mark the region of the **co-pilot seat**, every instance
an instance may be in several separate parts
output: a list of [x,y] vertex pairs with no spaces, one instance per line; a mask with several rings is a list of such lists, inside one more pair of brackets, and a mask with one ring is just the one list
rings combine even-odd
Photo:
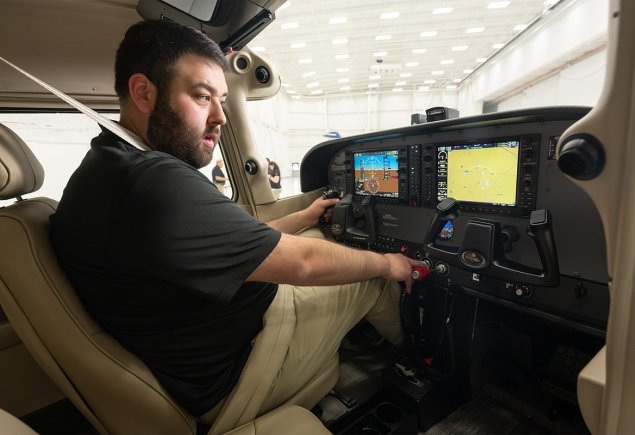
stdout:
[[[43,184],[44,170],[32,152],[14,132],[0,124],[0,200],[17,200],[13,204],[0,208],[0,304],[18,335],[37,362],[78,409],[100,433],[148,433],[197,434],[197,420],[172,400],[145,365],[98,326],[83,308],[76,294],[59,265],[49,240],[49,216],[56,210],[57,202],[48,198],[21,199],[23,195],[36,191]],[[269,365],[271,351],[280,332],[288,329],[289,314],[283,308],[280,313],[272,313],[265,322],[263,345],[253,349],[249,364],[263,365],[259,376],[241,378],[213,420],[210,433],[224,433],[246,424],[239,433],[263,434],[308,433],[314,434],[329,433],[314,415],[305,409],[313,406],[334,386],[337,379],[338,366],[337,358],[318,376],[286,404],[303,406],[283,406],[258,419],[260,405],[269,390],[263,382],[275,375],[276,367]]]

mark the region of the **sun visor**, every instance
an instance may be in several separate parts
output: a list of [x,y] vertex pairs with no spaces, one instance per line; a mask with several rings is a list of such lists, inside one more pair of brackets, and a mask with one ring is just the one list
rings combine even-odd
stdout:
[[217,42],[224,52],[240,50],[246,45],[275,19],[274,13],[263,6],[248,0],[139,0],[136,11],[145,19],[168,19],[200,29],[212,39]]

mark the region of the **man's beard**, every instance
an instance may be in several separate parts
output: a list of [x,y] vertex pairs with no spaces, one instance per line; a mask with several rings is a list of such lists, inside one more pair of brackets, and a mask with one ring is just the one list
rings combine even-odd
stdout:
[[207,165],[211,162],[213,150],[207,150],[201,144],[202,139],[213,131],[214,127],[210,127],[207,131],[199,131],[192,127],[188,127],[186,122],[181,115],[172,109],[168,98],[160,94],[157,99],[156,105],[149,118],[148,125],[148,138],[154,149],[168,153],[182,160],[197,169]]

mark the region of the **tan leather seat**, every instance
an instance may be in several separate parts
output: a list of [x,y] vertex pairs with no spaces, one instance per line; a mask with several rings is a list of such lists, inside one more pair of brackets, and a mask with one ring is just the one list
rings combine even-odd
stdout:
[[0,433],[4,434],[19,435],[35,435],[36,433],[31,428],[16,417],[8,413],[2,409],[0,409]]
[[[20,197],[36,190],[43,184],[44,170],[31,151],[18,136],[0,123],[0,200],[18,198],[14,204],[0,210],[0,304],[24,344],[47,374],[100,433],[196,434],[197,420],[172,400],[142,361],[126,350],[96,324],[83,308],[76,294],[59,265],[49,240],[49,218],[58,204],[50,198],[24,199]],[[243,379],[229,397],[216,418],[211,433],[223,433],[253,420],[258,416],[259,407],[252,397],[261,400],[266,391],[260,386],[259,394],[252,394],[251,383]],[[335,385],[339,366],[335,359],[318,377],[287,403],[310,407],[314,405]],[[256,351],[255,359],[267,359],[268,348]],[[268,427],[274,417],[269,417],[266,424],[255,422],[253,427]],[[300,411],[290,411],[301,420]],[[265,328],[262,333],[277,334]]]

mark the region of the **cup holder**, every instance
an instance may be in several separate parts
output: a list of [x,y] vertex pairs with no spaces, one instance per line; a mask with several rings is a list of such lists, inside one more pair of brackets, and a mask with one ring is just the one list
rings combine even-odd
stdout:
[[385,402],[380,404],[376,407],[375,412],[376,416],[382,421],[390,425],[397,423],[401,421],[403,417],[403,412],[395,403]]

